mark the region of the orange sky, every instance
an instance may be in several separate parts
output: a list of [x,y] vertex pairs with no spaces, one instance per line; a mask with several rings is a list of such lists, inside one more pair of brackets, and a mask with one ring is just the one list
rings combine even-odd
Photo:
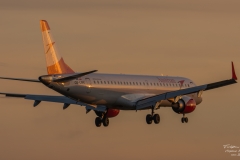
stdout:
[[[46,73],[44,54],[39,24],[39,20],[46,19],[49,23],[59,51],[69,65],[76,71],[82,72],[96,69],[100,72],[109,73],[143,74],[158,75],[162,74],[188,77],[198,84],[209,83],[230,78],[231,74],[230,61],[234,61],[237,75],[240,79],[240,64],[239,59],[240,45],[240,0],[203,0],[198,2],[187,0],[180,1],[176,0],[150,1],[139,0],[130,2],[126,0],[119,1],[105,0],[100,2],[96,0],[79,0],[61,1],[51,0],[47,2],[26,0],[16,1],[9,0],[1,3],[0,8],[1,21],[0,40],[0,76],[35,78]],[[181,116],[173,112],[171,108],[162,108],[157,111],[161,117],[161,124],[148,126],[145,122],[145,116],[151,111],[122,111],[117,117],[110,119],[110,126],[106,128],[96,128],[94,124],[95,115],[92,111],[86,115],[84,108],[72,105],[66,110],[62,111],[62,104],[58,104],[43,102],[36,108],[32,107],[33,102],[21,99],[11,98],[0,98],[1,107],[0,114],[0,159],[36,160],[49,159],[53,160],[72,159],[112,159],[117,160],[150,159],[198,159],[235,159],[240,157],[231,157],[229,153],[224,153],[223,144],[232,144],[240,147],[240,130],[238,123],[240,119],[239,93],[240,89],[239,84],[208,91],[203,93],[203,103],[198,106],[194,112],[188,115],[189,123],[185,124],[180,123]],[[40,84],[1,80],[0,91],[5,92],[44,94],[57,94]]]

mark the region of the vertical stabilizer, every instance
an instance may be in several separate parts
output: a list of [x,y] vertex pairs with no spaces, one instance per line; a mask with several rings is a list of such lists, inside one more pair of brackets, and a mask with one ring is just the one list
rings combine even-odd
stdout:
[[53,39],[50,32],[50,28],[46,20],[41,20],[40,22],[40,26],[41,28],[43,41],[45,56],[46,57],[47,69],[48,74],[61,74],[74,73],[74,72],[64,61],[60,54],[57,52],[56,47],[55,41]]

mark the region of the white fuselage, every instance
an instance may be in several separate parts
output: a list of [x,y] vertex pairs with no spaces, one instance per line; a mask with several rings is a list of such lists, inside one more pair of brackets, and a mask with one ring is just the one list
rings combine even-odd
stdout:
[[[135,109],[134,105],[137,100],[160,94],[171,91],[192,87],[196,86],[193,81],[187,78],[182,77],[160,76],[133,75],[115,74],[103,74],[93,73],[71,81],[64,83],[51,82],[47,86],[60,93],[72,99],[83,102],[93,105],[104,105],[110,108],[114,108],[126,110],[131,110]],[[191,94],[187,96],[190,96],[195,100],[197,104],[201,103],[202,98],[196,96],[196,94]],[[166,100],[162,102],[160,106],[170,107],[172,104],[170,101]],[[51,79],[55,79],[61,77],[69,76],[69,74],[65,75],[51,75]]]

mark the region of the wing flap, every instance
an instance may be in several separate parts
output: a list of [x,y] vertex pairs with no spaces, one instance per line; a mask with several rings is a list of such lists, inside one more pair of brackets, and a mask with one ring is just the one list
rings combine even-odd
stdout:
[[73,104],[77,104],[77,101],[75,101],[69,98],[62,96],[57,96],[41,95],[27,95],[23,98],[30,100],[46,101],[49,102],[64,103]]

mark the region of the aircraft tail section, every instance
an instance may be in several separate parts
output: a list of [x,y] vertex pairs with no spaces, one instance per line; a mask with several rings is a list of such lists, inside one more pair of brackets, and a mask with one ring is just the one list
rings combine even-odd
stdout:
[[57,51],[55,42],[52,37],[50,32],[50,28],[47,21],[45,20],[41,20],[40,22],[40,26],[41,28],[43,41],[45,56],[46,57],[47,69],[48,74],[61,74],[74,73],[74,71],[66,64],[61,56]]

